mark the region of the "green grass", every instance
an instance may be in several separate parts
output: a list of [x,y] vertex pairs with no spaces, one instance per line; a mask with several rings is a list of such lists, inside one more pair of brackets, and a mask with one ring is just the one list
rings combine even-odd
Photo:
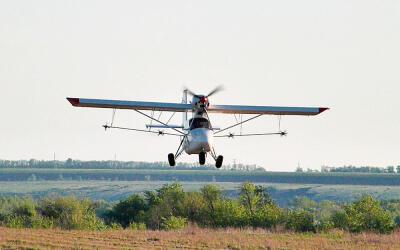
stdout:
[[[103,199],[107,201],[116,201],[124,198],[133,193],[140,193],[146,190],[153,190],[159,188],[167,182],[163,181],[67,181],[32,181],[0,182],[0,195],[14,195],[21,196],[28,195],[36,198],[55,195],[74,195],[78,197],[84,197],[92,199]],[[288,200],[298,196],[305,196],[318,201],[326,199],[331,200],[344,200],[349,201],[359,194],[368,193],[379,199],[387,199],[400,197],[400,186],[375,186],[341,185],[298,184],[260,183],[255,183],[269,188],[271,196],[280,204],[286,204]],[[221,187],[228,196],[235,196],[238,192],[237,190],[240,183],[234,182],[212,182]],[[198,190],[203,186],[210,182],[181,182],[185,191]]]
[[37,180],[60,180],[64,179],[71,180],[115,180],[138,181],[150,180],[155,181],[171,181],[174,179],[181,181],[202,182],[206,181],[229,182],[242,182],[246,181],[272,183],[290,183],[309,184],[370,185],[381,185],[400,186],[400,174],[352,173],[314,173],[274,172],[243,171],[215,170],[145,170],[103,169],[15,169],[10,168],[6,169],[0,169],[0,181],[21,181],[28,180],[33,174]]

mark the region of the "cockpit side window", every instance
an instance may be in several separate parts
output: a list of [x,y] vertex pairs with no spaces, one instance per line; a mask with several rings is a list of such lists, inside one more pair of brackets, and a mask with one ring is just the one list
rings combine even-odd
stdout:
[[210,123],[207,119],[203,118],[193,118],[189,120],[190,128],[190,130],[198,128],[206,128],[210,129]]

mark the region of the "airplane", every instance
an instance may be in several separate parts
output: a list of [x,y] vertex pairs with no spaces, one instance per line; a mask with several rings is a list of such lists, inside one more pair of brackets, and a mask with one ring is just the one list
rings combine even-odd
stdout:
[[[221,168],[223,161],[223,156],[216,154],[214,147],[214,138],[219,137],[233,138],[237,136],[286,135],[286,131],[281,131],[274,133],[234,134],[230,132],[227,134],[219,134],[223,132],[264,115],[276,115],[280,116],[287,115],[315,116],[329,109],[324,107],[293,107],[271,106],[254,106],[232,105],[214,105],[210,103],[209,98],[224,88],[219,86],[206,95],[200,95],[193,92],[186,88],[183,92],[182,103],[152,102],[117,100],[94,99],[67,97],[67,100],[75,107],[108,108],[113,109],[113,115],[111,125],[102,125],[106,129],[120,129],[164,135],[180,136],[180,144],[175,154],[172,153],[168,154],[168,161],[170,166],[175,166],[179,156],[184,152],[190,155],[197,154],[199,158],[200,165],[204,165],[206,160],[207,153],[209,153],[215,161],[216,168]],[[133,110],[150,119],[150,124],[145,125],[148,130],[113,126],[114,117],[116,109],[126,109]],[[250,114],[255,115],[247,119],[238,121],[234,124],[221,129],[213,126],[209,117],[209,113],[234,114],[236,119],[236,115]],[[155,111],[166,112],[173,112],[171,117],[166,123],[153,116]],[[176,112],[183,112],[183,120],[181,125],[170,125],[169,122]],[[164,132],[163,130],[155,131],[151,130],[152,128],[165,129],[170,129],[171,132]],[[188,103],[188,94],[192,95],[192,101]],[[192,118],[188,119],[188,112],[192,112]],[[151,111],[151,115],[147,114],[142,111]],[[152,124],[153,121],[158,124]]]

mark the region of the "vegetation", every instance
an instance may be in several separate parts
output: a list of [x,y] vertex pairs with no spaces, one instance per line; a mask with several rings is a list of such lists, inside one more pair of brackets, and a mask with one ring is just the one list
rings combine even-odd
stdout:
[[321,173],[317,172],[278,172],[256,171],[205,170],[148,170],[126,169],[61,169],[19,168],[0,168],[0,181],[28,181],[32,182],[46,180],[55,180],[59,181],[72,180],[83,181],[92,180],[127,181],[172,181],[175,179],[186,182],[241,182],[248,181],[260,183],[281,183],[304,184],[343,185],[365,185],[400,186],[400,175],[387,173],[343,173],[325,172]]
[[0,199],[0,222],[2,226],[13,228],[57,228],[71,230],[99,230],[124,228],[137,230],[146,228],[156,230],[182,229],[191,224],[209,228],[261,228],[273,230],[287,230],[297,232],[327,232],[335,228],[351,232],[362,232],[391,233],[396,226],[395,220],[400,213],[400,200],[392,200],[381,203],[366,194],[349,203],[343,202],[316,202],[300,197],[293,200],[288,208],[279,207],[270,197],[266,188],[247,182],[240,184],[237,198],[226,197],[217,186],[209,184],[205,185],[198,191],[184,191],[182,186],[178,181],[172,183],[167,183],[153,191],[146,191],[142,194],[133,194],[114,204],[84,199],[79,199],[69,196],[65,197],[43,198],[36,200],[29,198],[4,197]]
[[[65,161],[58,161],[54,160],[52,161],[38,160],[34,159],[13,161],[9,160],[0,160],[0,168],[28,168],[51,169],[65,168],[66,169],[134,169],[157,170],[168,170],[172,169],[177,170],[217,170],[213,164],[207,164],[202,166],[198,164],[180,162],[176,166],[172,167],[166,162],[144,162],[107,160],[109,161],[82,161],[69,158]],[[224,164],[223,169],[229,170],[258,171],[264,171],[264,169],[254,164],[252,165],[238,163],[240,164],[232,164],[234,165]]]
[[[78,198],[88,198],[92,200],[104,200],[108,202],[113,202],[121,200],[132,194],[139,193],[143,193],[147,190],[155,190],[170,182],[162,181],[134,181],[94,180],[76,181],[72,180],[52,181],[46,181],[39,180],[35,181],[0,181],[0,196],[31,196],[36,199],[43,197],[70,196],[72,195]],[[311,200],[320,202],[325,200],[326,203],[337,201],[344,201],[348,202],[353,201],[356,196],[367,193],[379,200],[388,200],[400,197],[400,186],[381,186],[343,185],[296,184],[262,183],[254,183],[257,185],[262,186],[267,189],[270,196],[279,206],[289,206],[289,201],[293,200],[297,196],[302,197],[306,197]],[[235,197],[239,195],[238,185],[241,183],[229,182],[213,182],[211,183],[222,188],[222,195],[230,197]],[[186,182],[179,182],[182,184],[184,191],[198,191],[206,184],[211,182]]]
[[333,231],[329,233],[318,233],[314,234],[304,233],[277,233],[264,229],[234,229],[230,228],[224,229],[204,229],[191,225],[184,229],[178,230],[151,230],[113,229],[101,231],[93,231],[71,230],[67,231],[55,229],[20,229],[0,228],[0,246],[5,249],[46,249],[50,248],[79,249],[191,249],[397,249],[400,241],[400,233],[383,234],[369,233],[356,234],[340,231]]
[[387,166],[386,168],[369,166],[362,166],[358,167],[349,165],[351,166],[335,167],[322,166],[321,169],[322,172],[350,172],[355,173],[353,172],[370,173],[396,173],[396,171],[399,175],[400,171],[400,164],[396,167],[392,166]]

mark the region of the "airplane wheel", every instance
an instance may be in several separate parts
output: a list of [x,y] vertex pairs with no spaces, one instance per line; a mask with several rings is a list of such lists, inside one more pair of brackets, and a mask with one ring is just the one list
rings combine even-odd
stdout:
[[216,168],[221,168],[223,161],[223,156],[221,155],[217,157],[216,164]]
[[175,159],[174,154],[170,153],[169,155],[168,153],[168,161],[170,166],[175,166],[176,162],[175,164]]
[[199,161],[200,165],[204,165],[205,164],[206,156],[205,152],[200,152],[199,155]]

